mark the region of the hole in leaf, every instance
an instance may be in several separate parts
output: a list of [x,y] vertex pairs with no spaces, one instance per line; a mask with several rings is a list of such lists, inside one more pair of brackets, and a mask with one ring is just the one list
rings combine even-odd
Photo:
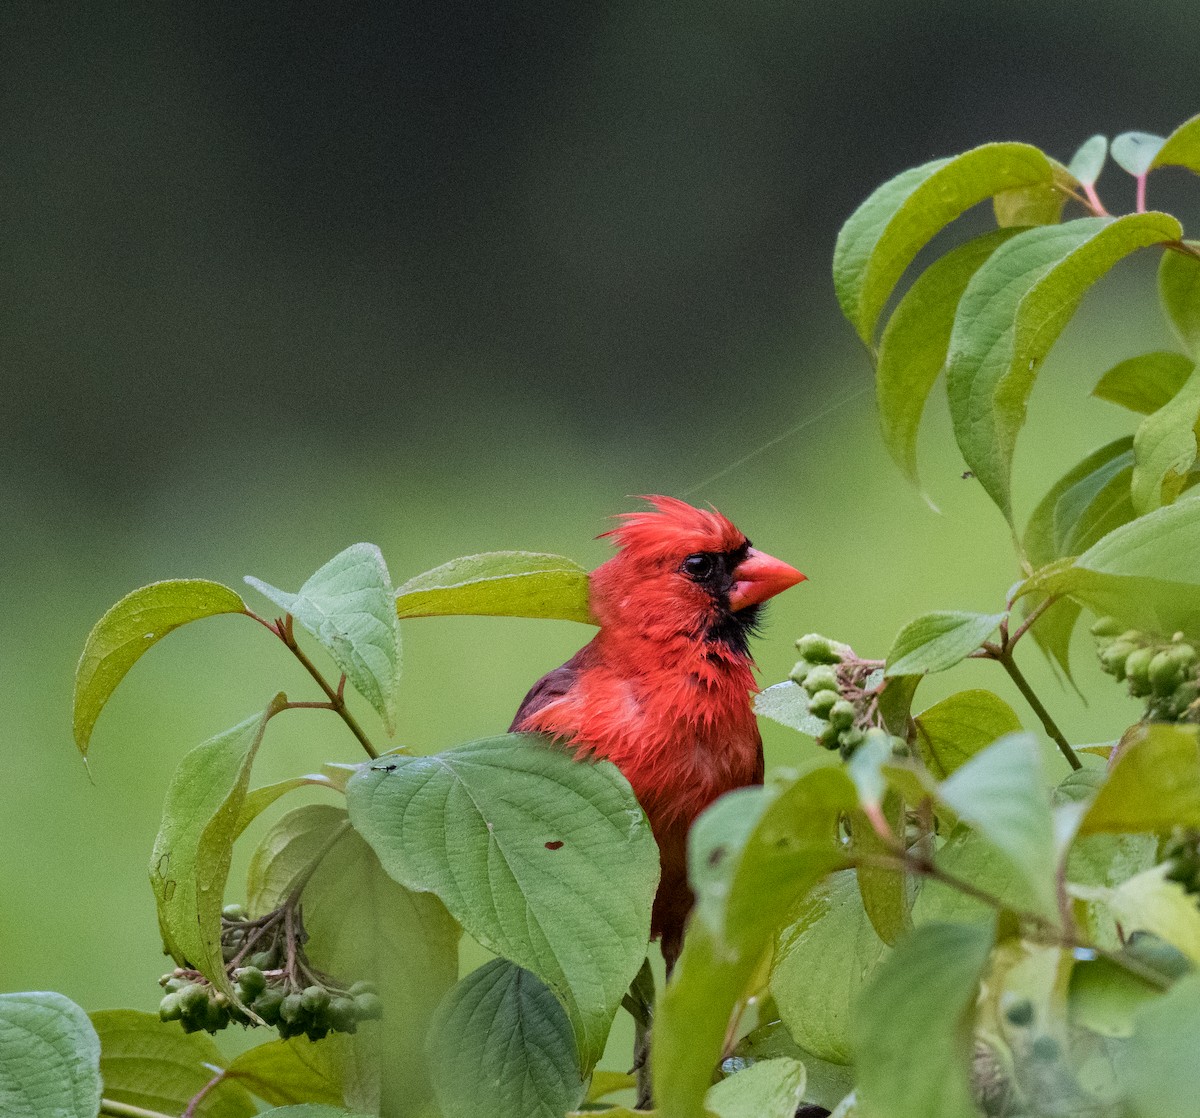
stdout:
[[549,841],[544,844],[547,850],[559,850],[564,844],[562,840],[555,840],[553,841]]

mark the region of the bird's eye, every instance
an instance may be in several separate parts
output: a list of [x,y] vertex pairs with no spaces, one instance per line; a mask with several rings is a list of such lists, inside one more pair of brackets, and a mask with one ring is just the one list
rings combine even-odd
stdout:
[[705,553],[697,553],[687,557],[683,564],[683,570],[690,577],[697,579],[702,579],[712,572],[714,561],[712,555]]

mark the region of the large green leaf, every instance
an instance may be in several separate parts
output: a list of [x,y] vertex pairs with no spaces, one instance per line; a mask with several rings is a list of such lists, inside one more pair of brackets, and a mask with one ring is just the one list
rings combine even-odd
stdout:
[[850,1036],[852,1007],[859,994],[889,950],[875,932],[864,910],[853,870],[834,875],[811,892],[780,937],[769,986],[781,1016],[795,1042],[824,1060],[842,1064],[852,1063],[853,1054]]
[[360,543],[347,548],[314,573],[294,595],[249,576],[245,580],[300,623],[322,644],[349,681],[383,718],[389,733],[395,728],[395,696],[400,670],[400,636],[390,576],[380,550],[374,544]]
[[1185,242],[1186,250],[1164,252],[1159,268],[1158,283],[1160,299],[1169,320],[1186,349],[1193,355],[1200,355],[1200,242]]
[[108,610],[91,630],[76,670],[74,693],[74,737],[79,750],[86,755],[92,731],[99,714],[121,680],[143,653],[164,636],[188,622],[215,615],[247,612],[243,600],[232,590],[218,583],[202,580],[171,580],[148,585],[132,592]]
[[1200,174],[1200,114],[1191,118],[1172,132],[1166,139],[1154,158],[1150,169],[1167,165],[1176,165],[1185,167]]
[[[839,833],[839,820],[857,804],[854,786],[841,768],[823,767],[806,774],[778,793],[738,844],[734,825],[692,830],[689,864],[708,863],[714,872],[699,883],[698,911],[706,916],[692,921],[670,982],[660,995],[656,1011],[652,1055],[654,1090],[663,1118],[701,1118],[704,1112],[704,1096],[721,1053],[732,1008],[745,991],[789,909],[830,872],[847,866],[848,858]],[[761,801],[742,800],[761,807]]]
[[1120,1079],[1134,1118],[1194,1118],[1200,1091],[1200,1062],[1195,1058],[1200,1046],[1200,975],[1193,974],[1180,980],[1165,995],[1149,1003],[1136,1015],[1134,1031],[1119,1067]]
[[771,686],[754,695],[753,706],[756,714],[813,737],[820,735],[825,729],[826,723],[808,711],[808,695],[804,688],[792,681],[788,680]]
[[585,1070],[589,1072],[602,1052],[612,1018],[645,956],[651,907],[658,880],[658,853],[651,831],[627,781],[613,764],[577,761],[536,735],[511,735],[475,742],[429,758],[390,757],[363,766],[346,787],[351,821],[373,847],[387,871],[408,888],[435,892],[471,935],[488,948],[538,975],[562,1000],[573,1023]]
[[1002,736],[1020,730],[1020,720],[1010,706],[993,693],[985,690],[974,689],[956,693],[926,709],[915,717],[917,749],[925,765],[936,778],[943,779]]
[[100,1046],[95,1030],[82,1009],[61,994],[46,992],[0,994],[0,1113],[21,1118],[96,1118],[101,1099]]
[[773,1020],[758,1026],[739,1040],[732,1061],[749,1063],[785,1057],[802,1062],[807,1072],[803,1095],[806,1102],[831,1110],[853,1087],[853,1068],[822,1060],[796,1044],[781,1020]]
[[[164,1024],[157,1015],[130,1010],[97,1011],[90,1016],[101,1043],[100,1067],[106,1099],[167,1114],[180,1114],[227,1062],[209,1035],[202,1033],[185,1034],[175,1025]],[[208,1091],[192,1111],[196,1118],[250,1118],[258,1110],[242,1085],[227,1079]]]
[[177,963],[199,969],[213,985],[237,1002],[226,972],[220,944],[220,920],[225,887],[254,759],[269,720],[286,700],[280,694],[266,711],[207,741],[186,754],[174,774],[164,802],[162,819],[151,857],[150,873],[164,945]]
[[971,1019],[982,972],[992,947],[993,929],[985,925],[928,924],[914,930],[885,960],[857,1001],[853,1033],[858,1095],[864,1110],[894,1118],[972,1118],[979,1113],[973,1102],[970,1074],[973,1045]]
[[571,1024],[556,996],[534,974],[504,959],[495,959],[463,978],[445,998],[433,1021],[427,1048],[438,1070],[434,1086],[443,1118],[479,1118],[481,1100],[486,1100],[486,1112],[496,1118],[558,1118],[581,1102],[585,1091]]
[[241,1053],[227,1068],[230,1079],[242,1084],[257,1096],[273,1106],[308,1103],[342,1106],[345,1101],[343,1087],[347,1069],[354,1064],[351,1036],[334,1032],[319,1042],[313,1042],[303,1036],[261,1044]]
[[1185,891],[1182,885],[1166,878],[1171,866],[1163,862],[1110,888],[1076,890],[1088,900],[1102,900],[1115,920],[1128,932],[1137,931],[1148,932],[1174,947],[1194,965],[1200,964],[1200,911],[1193,896]]
[[917,445],[920,422],[930,392],[945,363],[952,328],[958,303],[971,277],[997,246],[1013,235],[1012,229],[1002,229],[980,236],[946,254],[927,268],[903,296],[888,322],[880,340],[876,373],[876,397],[884,444],[899,467],[915,487],[920,485],[917,464]]
[[1167,214],[1145,213],[1116,218],[1083,218],[1060,225],[1035,227],[1021,232],[997,248],[973,276],[960,300],[947,356],[947,384],[957,441],[967,462],[986,491],[1011,522],[1011,464],[1017,436],[1024,423],[1027,399],[1039,366],[1089,287],[1119,260],[1141,247],[1179,239],[1183,231],[1178,222]]
[[1016,732],[1000,739],[957,768],[939,787],[939,799],[1010,862],[1022,881],[1025,903],[1047,919],[1057,919],[1055,876],[1057,862],[1050,802],[1045,782],[1040,751],[1033,735]]
[[805,1094],[806,1080],[806,1067],[801,1061],[785,1057],[760,1061],[714,1085],[707,1094],[706,1105],[718,1118],[793,1118]]
[[563,556],[507,550],[458,558],[406,581],[397,591],[395,607],[400,618],[448,615],[481,615],[561,619],[596,624],[588,604],[588,574],[582,567]]
[[1195,428],[1200,419],[1200,370],[1194,370],[1176,395],[1161,408],[1145,418],[1139,426],[1134,438],[1134,463],[1131,482],[1131,498],[1134,509],[1140,516],[1175,500],[1183,489],[1189,472],[1196,461],[1197,443]]
[[[1137,413],[1149,414],[1161,408],[1178,392],[1194,368],[1194,361],[1182,354],[1171,351],[1152,351],[1123,360],[1105,372],[1092,391],[1093,396],[1119,405]],[[1164,260],[1175,254],[1164,252]]]
[[885,674],[890,677],[928,673],[945,670],[958,664],[981,645],[995,630],[1005,615],[971,613],[956,611],[936,611],[917,618],[905,625],[897,635],[887,657]]
[[364,1025],[354,1038],[354,1074],[343,1072],[348,1106],[371,1110],[381,1090],[386,1112],[399,1116],[417,1114],[426,1103],[431,1089],[422,1049],[429,1022],[440,999],[457,978],[459,929],[437,897],[409,890],[387,875],[373,851],[355,831],[345,828],[346,812],[330,805],[316,804],[299,808],[283,817],[265,836],[250,865],[248,894],[253,911],[268,910],[290,893],[297,876],[308,871],[317,855],[326,851],[303,891],[303,917],[310,938],[306,948],[313,965],[347,983],[362,979],[376,982],[385,1012],[381,1023]]
[[997,143],[984,145],[950,159],[936,160],[904,172],[876,189],[845,223],[838,236],[833,263],[835,288],[841,308],[866,345],[871,346],[878,317],[902,274],[923,246],[944,227],[970,207],[998,193],[1053,180],[1051,163],[1039,149],[1024,144]]

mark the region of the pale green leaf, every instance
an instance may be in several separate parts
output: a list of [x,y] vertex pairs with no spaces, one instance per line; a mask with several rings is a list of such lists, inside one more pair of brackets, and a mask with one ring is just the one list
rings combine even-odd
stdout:
[[719,1118],[793,1118],[804,1096],[806,1083],[806,1070],[804,1064],[794,1059],[783,1057],[758,1062],[714,1085],[706,1096],[706,1107]]
[[243,600],[232,590],[218,583],[202,580],[171,580],[148,585],[132,592],[108,610],[91,631],[76,670],[74,692],[74,737],[79,750],[86,755],[93,727],[102,709],[124,676],[145,651],[164,636],[188,622],[215,615],[247,612]]
[[925,765],[936,778],[943,779],[1003,735],[1021,730],[1020,720],[1010,706],[993,693],[985,690],[974,689],[956,693],[926,709],[915,717],[917,749]]
[[240,1054],[228,1067],[228,1075],[267,1103],[276,1107],[302,1103],[320,1103],[336,1106],[344,1105],[343,1083],[346,1064],[353,1064],[351,1036],[341,1033],[332,1033],[317,1043],[303,1036],[261,1044]]
[[[978,1113],[974,1103],[970,1076],[973,1045],[970,1023],[982,972],[992,947],[992,927],[981,925],[930,924],[919,927],[897,945],[859,997],[852,1023],[858,1096],[864,1111],[894,1118],[974,1118]],[[919,1057],[914,1054],[914,1039],[919,1035]]]
[[1076,962],[1072,968],[1068,992],[1069,1010],[1072,1023],[1105,1037],[1126,1038],[1133,1034],[1135,1013],[1148,1001],[1157,998],[1162,992],[1160,985],[1145,979],[1105,957],[1088,961]]
[[352,1112],[340,1107],[317,1103],[305,1103],[272,1108],[262,1112],[260,1118],[315,1118],[371,1118],[371,1116],[359,1111]]
[[224,892],[252,766],[268,721],[285,700],[280,695],[265,712],[205,742],[185,755],[175,772],[164,801],[162,820],[150,860],[150,877],[165,947],[178,964],[195,968],[236,1003],[236,996],[226,974],[220,943],[220,921]]
[[630,1089],[636,1088],[637,1082],[636,1076],[632,1074],[604,1069],[596,1069],[591,1077],[586,1094],[586,1102],[595,1102],[611,1094]]
[[[965,824],[955,828],[947,842],[935,854],[935,862],[939,868],[956,879],[967,881],[1011,909],[1022,909],[1027,903],[1028,888],[1023,876],[1009,856]],[[980,900],[931,877],[924,881],[913,908],[913,922],[918,925],[933,923],[994,923],[996,910]]]
[[253,820],[285,794],[305,786],[314,786],[335,789],[336,787],[329,778],[315,773],[302,776],[290,778],[248,791],[242,805],[236,829],[239,836]]
[[[1171,351],[1154,351],[1132,357],[1120,362],[1107,371],[1092,390],[1093,396],[1119,405],[1140,414],[1149,414],[1161,408],[1178,392],[1194,368],[1194,362],[1183,354]],[[1174,254],[1164,253],[1164,260]]]
[[945,362],[957,305],[972,275],[999,245],[1012,236],[1013,230],[1005,229],[988,233],[960,246],[931,264],[905,293],[885,327],[879,345],[876,375],[876,397],[884,444],[894,460],[914,486],[920,486],[917,464],[917,445],[920,422],[930,392]]
[[348,826],[346,809],[330,804],[308,804],[294,809],[277,820],[262,837],[251,857],[247,872],[246,905],[253,916],[264,915],[282,903],[300,877],[305,874],[334,838],[338,829]]
[[1155,164],[1156,158],[1165,143],[1164,137],[1145,132],[1131,131],[1117,135],[1111,142],[1111,154],[1114,162],[1131,175],[1142,176]]
[[1182,166],[1200,174],[1200,114],[1191,118],[1172,132],[1165,140],[1155,156],[1150,169],[1167,165],[1175,165]]
[[23,1118],[96,1118],[101,1099],[100,1044],[95,1031],[84,1010],[61,994],[46,992],[0,994],[0,1114]]
[[1186,241],[1185,245],[1188,251],[1165,251],[1161,260],[1158,275],[1158,286],[1161,303],[1173,328],[1187,350],[1194,355],[1200,354],[1200,242]]
[[[918,885],[916,878],[886,863],[894,861],[895,843],[905,843],[905,800],[894,787],[881,798],[880,811],[890,830],[891,841],[887,842],[862,812],[853,813],[850,823],[853,853],[858,862],[855,871],[863,907],[875,932],[884,943],[891,945],[912,926],[911,912]],[[895,766],[888,766],[885,771],[888,781],[894,785]]]
[[937,672],[953,667],[978,648],[995,630],[1005,615],[972,613],[953,611],[936,611],[917,618],[905,625],[896,637],[888,654],[885,674],[890,677]]
[[1065,185],[1074,185],[1074,179],[1065,168],[1053,163],[1055,182],[1041,182],[1028,186],[1016,188],[996,194],[993,199],[993,209],[997,225],[1001,229],[1011,229],[1059,222],[1068,195],[1056,183],[1061,180]]
[[1079,147],[1068,164],[1068,170],[1081,184],[1094,185],[1102,172],[1108,153],[1108,141],[1106,136],[1099,134],[1092,136]]
[[[188,1104],[227,1063],[208,1033],[184,1034],[176,1024],[164,1024],[157,1015],[127,1009],[96,1012],[90,1016],[101,1044],[100,1067],[106,1099],[169,1114],[181,1114]],[[196,1118],[248,1118],[258,1111],[243,1086],[227,1079],[205,1094],[193,1112]]]
[[753,786],[734,790],[721,797],[700,815],[689,831],[687,844],[688,864],[688,882],[696,896],[692,919],[705,922],[716,936],[723,935],[729,893],[739,858],[758,823],[777,795],[777,790],[770,786]]
[[446,997],[434,1018],[427,1047],[438,1069],[434,1085],[442,1118],[478,1118],[483,1099],[487,1113],[503,1118],[559,1118],[583,1099],[584,1089],[570,1021],[554,994],[533,974],[504,959],[495,959],[463,978]]
[[923,246],[946,225],[975,204],[1002,192],[1053,180],[1051,161],[1035,147],[1014,143],[986,144],[950,159],[936,160],[905,172],[876,189],[845,223],[837,239],[833,262],[835,288],[841,308],[866,345],[872,346],[877,319],[901,276]]
[[828,1061],[845,1065],[852,1061],[851,1018],[855,1000],[889,950],[876,933],[864,909],[853,871],[842,871],[815,888],[796,913],[793,922],[780,934],[769,987],[788,1031],[799,1046]]
[[319,641],[354,687],[382,717],[390,734],[394,728],[396,691],[400,670],[400,635],[390,577],[381,552],[374,544],[358,543],[344,550],[313,574],[294,596],[249,576],[245,581],[287,612]]
[[756,714],[813,737],[820,735],[825,729],[826,723],[809,712],[808,707],[809,696],[803,687],[790,680],[769,687],[756,694],[753,700],[754,709]]
[[1056,852],[1050,804],[1037,742],[1031,734],[1015,733],[1003,737],[964,763],[940,785],[938,798],[1010,862],[1023,882],[1026,904],[1049,920],[1058,917],[1055,887]]
[[746,1065],[762,1060],[785,1057],[803,1062],[806,1072],[803,1101],[832,1110],[853,1086],[853,1069],[824,1060],[797,1046],[781,1020],[774,1020],[758,1026],[739,1041],[731,1060]]
[[1134,931],[1148,932],[1176,948],[1194,964],[1200,964],[1200,910],[1194,897],[1186,892],[1180,883],[1166,879],[1170,864],[1162,863],[1132,877],[1109,891],[1104,899],[1112,915],[1128,934]]
[[613,764],[576,761],[540,736],[510,735],[471,743],[429,758],[391,757],[363,766],[346,788],[352,822],[371,844],[389,873],[408,888],[435,892],[471,935],[488,948],[537,974],[562,1000],[572,1020],[586,1072],[601,1055],[613,1015],[645,956],[651,907],[658,879],[658,853],[651,831],[627,781]]
[[1192,975],[1177,981],[1169,992],[1145,1005],[1136,1015],[1134,1030],[1118,1068],[1131,1118],[1194,1118],[1200,1093],[1200,1062],[1195,1058],[1200,1046],[1200,975]]
[[400,618],[448,615],[479,615],[561,619],[596,624],[588,604],[588,573],[575,562],[557,555],[510,551],[460,557],[409,580],[397,589],[395,607]]
[[1002,244],[974,274],[960,300],[947,356],[947,385],[956,437],[967,464],[1011,523],[1011,465],[1017,436],[1024,423],[1027,399],[1040,364],[1090,286],[1122,258],[1141,247],[1178,239],[1182,232],[1178,222],[1167,214],[1147,213],[1116,218],[1082,218],[1060,225],[1036,227],[1023,231]]
[[1134,437],[1134,463],[1131,482],[1131,500],[1136,513],[1143,515],[1176,499],[1182,490],[1188,473],[1195,462],[1197,454],[1195,427],[1200,418],[1200,370],[1193,370],[1187,381],[1169,402],[1141,422]]

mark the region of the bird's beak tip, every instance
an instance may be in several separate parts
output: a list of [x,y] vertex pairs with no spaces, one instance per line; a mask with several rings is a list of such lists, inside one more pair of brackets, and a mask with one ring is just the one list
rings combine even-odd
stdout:
[[765,553],[752,548],[734,571],[734,586],[729,596],[731,608],[737,610],[760,603],[805,580],[806,576],[788,564]]

